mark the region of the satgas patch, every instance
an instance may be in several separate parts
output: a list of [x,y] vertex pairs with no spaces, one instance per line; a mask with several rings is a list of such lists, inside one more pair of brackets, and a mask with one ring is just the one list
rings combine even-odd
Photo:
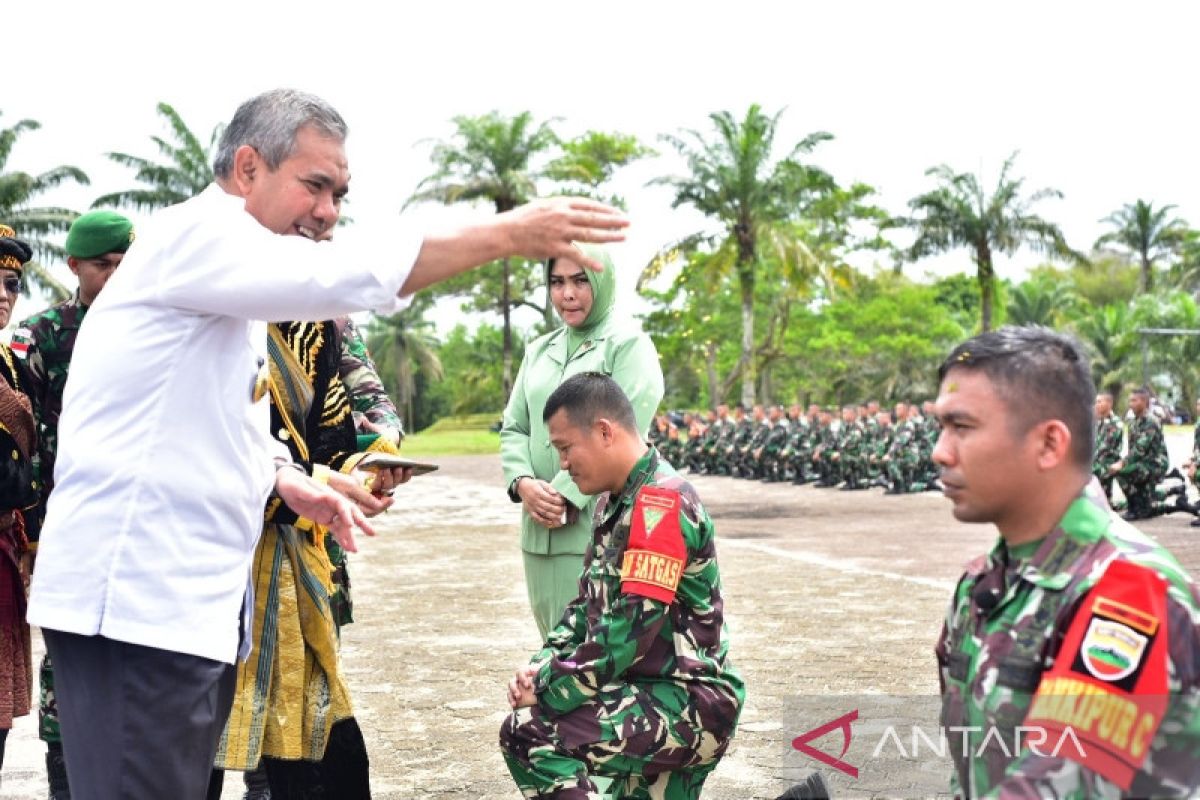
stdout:
[[629,538],[621,568],[621,588],[623,592],[650,598],[670,604],[673,600],[685,566],[687,552],[680,523],[681,497],[677,491],[646,485],[640,489],[635,499],[630,519]]
[[1023,725],[1043,729],[1051,736],[1073,734],[1081,744],[1081,755],[1071,757],[1126,790],[1144,761],[1168,706],[1168,639],[1166,625],[1167,582],[1153,570],[1125,561],[1114,561],[1078,608],[1052,668],[1045,673]]

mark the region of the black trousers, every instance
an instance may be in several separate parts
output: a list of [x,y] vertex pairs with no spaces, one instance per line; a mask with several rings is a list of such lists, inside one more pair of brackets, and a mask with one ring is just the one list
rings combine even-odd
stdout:
[[43,636],[55,669],[56,696],[72,797],[77,800],[202,800],[205,796],[220,735],[228,717],[235,689],[236,667],[205,658],[107,639],[43,629]]

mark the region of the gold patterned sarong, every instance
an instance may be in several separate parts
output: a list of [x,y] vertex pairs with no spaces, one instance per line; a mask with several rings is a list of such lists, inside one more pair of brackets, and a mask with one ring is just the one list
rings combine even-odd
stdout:
[[[319,761],[323,758],[332,724],[353,715],[349,692],[342,678],[337,642],[338,636],[331,605],[333,569],[324,545],[326,530],[303,519],[296,525],[267,523],[256,550],[252,570],[255,603],[253,629],[254,641],[249,659],[238,667],[236,694],[229,719],[219,745],[216,761],[217,768],[246,771],[256,768],[262,757]],[[272,400],[280,411],[302,457],[309,457],[304,437],[304,421],[314,396],[310,377],[276,326],[271,325],[268,345]]]

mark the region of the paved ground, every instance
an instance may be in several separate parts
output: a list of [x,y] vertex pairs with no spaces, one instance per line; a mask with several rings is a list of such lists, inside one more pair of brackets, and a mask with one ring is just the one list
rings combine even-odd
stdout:
[[[883,735],[890,721],[916,721],[933,736],[930,702],[937,686],[931,651],[947,598],[963,562],[992,544],[991,530],[954,523],[945,501],[936,494],[899,497],[702,477],[694,481],[716,521],[735,658],[747,681],[748,699],[734,748],[706,786],[705,798],[728,800],[776,797],[788,779],[820,765],[788,747],[793,738],[827,721],[860,709],[846,761],[862,768],[856,781],[825,768],[843,796],[931,796],[945,787],[946,762],[923,751],[915,758],[907,726],[896,741]],[[517,798],[496,748],[496,731],[505,715],[504,682],[539,643],[525,603],[516,532],[517,508],[504,500],[496,457],[444,458],[442,471],[405,486],[378,539],[365,542],[352,563],[358,622],[345,631],[344,659],[371,754],[375,796],[387,800]],[[42,755],[32,718],[20,719],[9,740],[1,797],[44,798]],[[1200,574],[1200,532],[1179,515],[1151,521],[1143,528],[1174,549],[1189,569]],[[839,755],[841,734],[836,730],[812,743],[823,752]],[[232,776],[225,797],[240,797]]]

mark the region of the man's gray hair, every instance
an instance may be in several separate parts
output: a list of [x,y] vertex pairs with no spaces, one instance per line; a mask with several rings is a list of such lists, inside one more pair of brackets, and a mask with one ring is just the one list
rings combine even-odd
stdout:
[[232,172],[234,155],[239,147],[248,145],[256,149],[272,171],[294,153],[297,134],[303,127],[310,126],[322,136],[344,142],[349,129],[338,112],[329,103],[314,95],[288,89],[276,89],[261,94],[244,102],[237,110],[221,136],[213,166],[215,176],[226,179]]

